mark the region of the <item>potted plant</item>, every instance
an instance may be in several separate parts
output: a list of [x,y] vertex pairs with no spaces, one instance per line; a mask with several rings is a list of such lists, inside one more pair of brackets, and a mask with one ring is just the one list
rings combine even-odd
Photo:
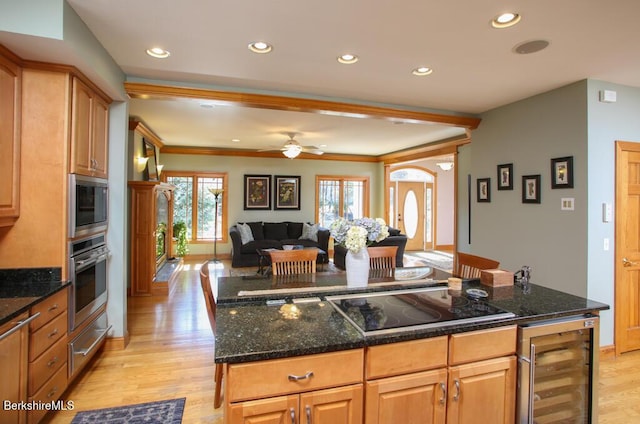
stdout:
[[176,256],[181,257],[185,256],[188,252],[187,229],[186,223],[183,221],[176,221],[173,226],[173,235],[176,240]]

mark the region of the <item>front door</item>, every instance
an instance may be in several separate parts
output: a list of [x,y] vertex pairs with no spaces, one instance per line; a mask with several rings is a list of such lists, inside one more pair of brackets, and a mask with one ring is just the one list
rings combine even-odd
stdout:
[[[404,250],[418,250],[433,249],[432,213],[426,220],[426,198],[428,193],[433,200],[433,184],[421,182],[398,182],[398,227],[408,238],[407,244]],[[426,239],[427,235],[431,236],[429,246],[427,246]],[[431,200],[428,210],[433,211]],[[428,232],[424,230],[428,228]],[[428,191],[426,186],[429,186]]]
[[616,354],[640,349],[640,143],[616,142],[616,220],[615,289],[615,338]]

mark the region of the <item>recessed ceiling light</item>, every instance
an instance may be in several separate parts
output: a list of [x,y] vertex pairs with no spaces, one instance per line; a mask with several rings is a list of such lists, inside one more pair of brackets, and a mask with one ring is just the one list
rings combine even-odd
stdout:
[[240,139],[235,138],[231,140],[233,143],[239,143],[240,141]]
[[272,52],[272,46],[269,44],[265,42],[261,41],[256,41],[258,42],[253,42],[248,45],[249,50],[250,50],[255,53],[260,53],[260,54]]
[[516,13],[507,12],[509,13],[504,13],[496,17],[491,21],[491,25],[495,28],[501,29],[510,27],[516,24],[521,20],[521,16]]
[[353,64],[357,62],[359,58],[355,55],[351,54],[343,54],[337,58],[338,62],[344,64]]
[[433,71],[433,69],[428,67],[417,67],[419,68],[415,68],[412,72],[413,75],[420,76],[425,76],[431,74]]
[[156,47],[148,49],[147,48],[146,52],[148,55],[153,57],[162,59],[166,58],[170,56],[170,52],[159,47]]

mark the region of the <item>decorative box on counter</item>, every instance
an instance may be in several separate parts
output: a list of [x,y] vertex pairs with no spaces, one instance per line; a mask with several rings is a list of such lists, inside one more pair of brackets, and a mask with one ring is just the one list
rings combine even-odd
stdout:
[[497,269],[491,269],[487,270],[482,270],[481,273],[481,279],[480,277],[481,284],[493,287],[513,286],[514,282],[514,273],[509,271]]

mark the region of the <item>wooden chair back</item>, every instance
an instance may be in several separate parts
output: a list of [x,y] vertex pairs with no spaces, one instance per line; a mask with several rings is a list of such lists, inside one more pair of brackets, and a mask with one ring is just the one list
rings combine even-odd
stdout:
[[481,270],[494,269],[498,268],[501,262],[490,259],[457,251],[455,259],[455,270],[453,275],[460,278],[470,279],[475,278],[480,278],[481,274]]
[[370,260],[370,269],[396,269],[396,257],[398,246],[378,246],[376,247],[368,247],[368,252]]
[[[216,308],[216,304],[211,285],[209,270],[209,261],[205,261],[200,268],[200,280],[206,306],[208,317],[213,334],[216,335],[216,323],[215,318]],[[220,363],[216,363],[214,373],[215,388],[214,397],[214,408],[216,409],[221,407],[222,403],[222,383],[224,366]]]
[[211,286],[209,271],[208,266],[208,260],[201,265],[200,270],[200,280],[206,306],[209,321],[214,335],[216,334],[216,326],[215,319],[216,305],[215,300]]
[[318,253],[317,249],[311,248],[306,249],[290,250],[273,250],[269,252],[271,258],[273,275],[303,274],[316,273],[316,261]]

